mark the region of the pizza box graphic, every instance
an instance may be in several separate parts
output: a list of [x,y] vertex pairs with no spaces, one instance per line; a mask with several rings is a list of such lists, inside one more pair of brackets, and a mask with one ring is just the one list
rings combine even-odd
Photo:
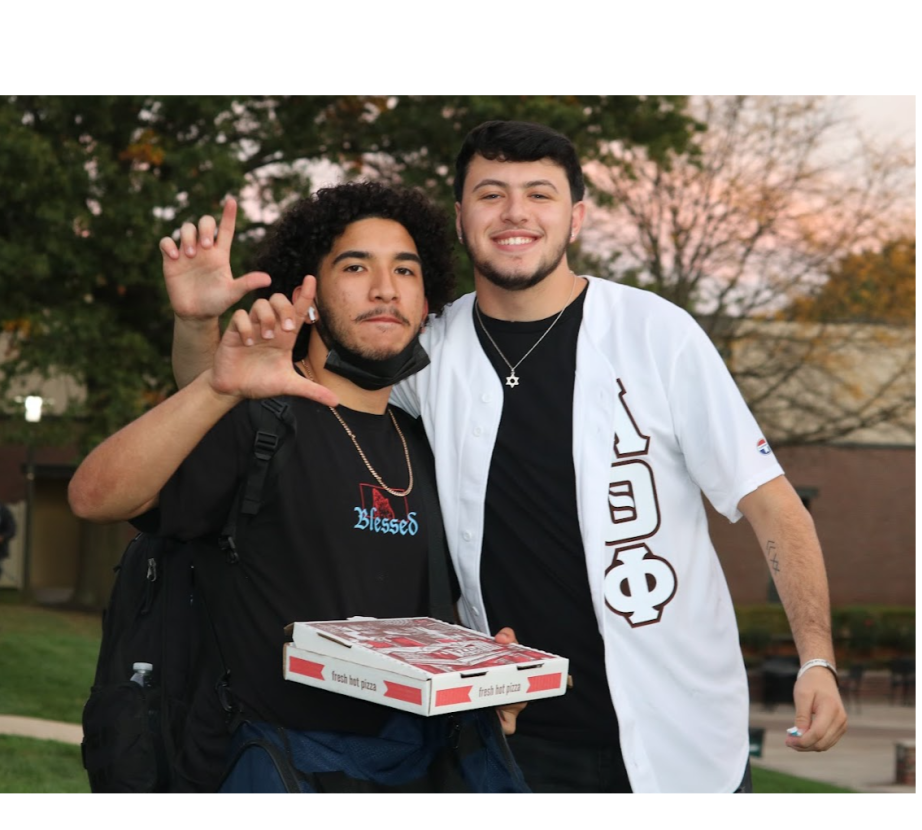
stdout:
[[293,640],[284,646],[283,674],[286,679],[426,716],[541,699],[564,694],[568,683],[568,659],[520,644],[502,645],[482,633],[427,617],[391,619],[357,618],[334,621],[294,622],[286,628]]

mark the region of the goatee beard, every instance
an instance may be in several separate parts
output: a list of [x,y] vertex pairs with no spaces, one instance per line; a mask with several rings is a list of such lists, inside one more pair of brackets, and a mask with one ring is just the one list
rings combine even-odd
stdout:
[[[430,363],[429,357],[419,341],[418,332],[405,347],[397,352],[368,350],[361,352],[355,351],[340,341],[335,333],[326,324],[321,310],[321,316],[315,325],[320,336],[329,351],[323,368],[345,378],[363,389],[376,391],[393,385],[423,369]],[[322,306],[318,300],[318,310]]]
[[553,272],[560,264],[566,253],[568,242],[564,242],[549,263],[543,264],[529,276],[522,276],[501,272],[485,261],[477,260],[462,231],[461,242],[476,271],[488,281],[500,288],[511,291],[524,291],[538,284]]

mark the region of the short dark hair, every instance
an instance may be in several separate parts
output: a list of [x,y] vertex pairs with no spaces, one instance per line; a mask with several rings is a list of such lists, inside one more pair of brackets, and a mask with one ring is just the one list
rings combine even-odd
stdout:
[[270,273],[272,284],[257,293],[264,298],[278,291],[291,298],[296,287],[302,284],[305,274],[317,275],[321,260],[330,252],[336,239],[353,223],[368,218],[389,219],[401,224],[413,239],[422,263],[424,289],[431,313],[438,314],[453,297],[455,285],[454,256],[452,226],[446,213],[419,190],[392,186],[368,181],[347,183],[322,189],[293,203],[272,227],[256,253],[254,269]]
[[573,143],[564,135],[543,125],[528,122],[495,120],[482,123],[468,133],[456,158],[454,188],[456,202],[461,201],[468,168],[473,157],[478,154],[486,159],[513,162],[527,162],[548,159],[562,167],[568,178],[572,200],[575,204],[583,199],[585,188],[580,161]]

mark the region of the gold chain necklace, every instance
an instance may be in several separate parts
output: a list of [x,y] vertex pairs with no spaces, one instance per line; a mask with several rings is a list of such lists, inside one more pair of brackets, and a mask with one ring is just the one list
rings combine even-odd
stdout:
[[515,370],[537,347],[550,332],[559,320],[570,303],[576,286],[577,278],[574,272],[570,295],[566,303],[545,331],[519,361],[513,365],[506,357],[484,325],[476,298],[474,302],[475,313],[482,330],[502,359],[510,369],[510,375],[505,378],[505,386],[512,388],[516,387],[521,380],[516,374]]
[[[407,443],[405,438],[390,407],[388,407],[387,411],[401,441],[409,475],[408,485],[404,490],[400,490],[388,487],[368,460],[360,445],[354,433],[334,407],[327,406],[342,426],[354,445],[365,466],[381,488],[390,494],[399,497],[404,497],[410,494],[414,485],[413,470]],[[310,380],[316,383],[316,379],[303,359],[299,362]]]

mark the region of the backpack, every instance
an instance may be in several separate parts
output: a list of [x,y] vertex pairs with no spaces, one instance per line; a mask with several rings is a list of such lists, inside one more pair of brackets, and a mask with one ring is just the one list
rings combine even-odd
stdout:
[[[394,791],[341,773],[317,777],[298,770],[299,748],[291,746],[285,729],[256,727],[246,722],[233,701],[231,673],[223,659],[203,591],[196,586],[190,543],[141,532],[129,543],[116,570],[117,576],[103,619],[103,636],[93,685],[83,713],[83,761],[93,792],[167,792],[210,791],[242,774],[259,783],[259,792]],[[493,709],[481,709],[430,719],[428,727],[439,747],[429,774],[440,792],[528,792]],[[285,397],[248,402],[256,431],[248,469],[218,542],[231,564],[240,559],[235,539],[240,521],[256,515],[269,473],[278,471],[291,448],[296,425]],[[417,481],[425,500],[429,521],[429,614],[454,623],[449,558],[435,493],[434,472],[421,463]],[[196,693],[211,694],[224,714],[223,736],[202,736],[200,722],[190,717]],[[134,661],[153,663],[153,686],[144,688],[130,680]],[[186,751],[200,743],[209,750],[196,753],[195,775],[183,761]],[[255,762],[262,779],[246,770]]]
[[[140,531],[127,546],[115,570],[117,575],[102,620],[102,638],[93,684],[83,711],[82,757],[92,792],[161,792],[195,790],[202,783],[188,777],[179,761],[184,748],[195,739],[186,726],[194,695],[202,688],[214,690],[230,724],[235,710],[228,693],[230,673],[223,660],[203,593],[197,589],[190,544]],[[278,470],[296,428],[289,403],[284,397],[246,402],[256,431],[247,473],[236,494],[233,507],[218,542],[231,563],[238,558],[235,541],[239,521],[255,515],[271,468]],[[130,680],[135,660],[153,664],[153,683],[145,688]],[[219,780],[223,761],[215,774]]]

